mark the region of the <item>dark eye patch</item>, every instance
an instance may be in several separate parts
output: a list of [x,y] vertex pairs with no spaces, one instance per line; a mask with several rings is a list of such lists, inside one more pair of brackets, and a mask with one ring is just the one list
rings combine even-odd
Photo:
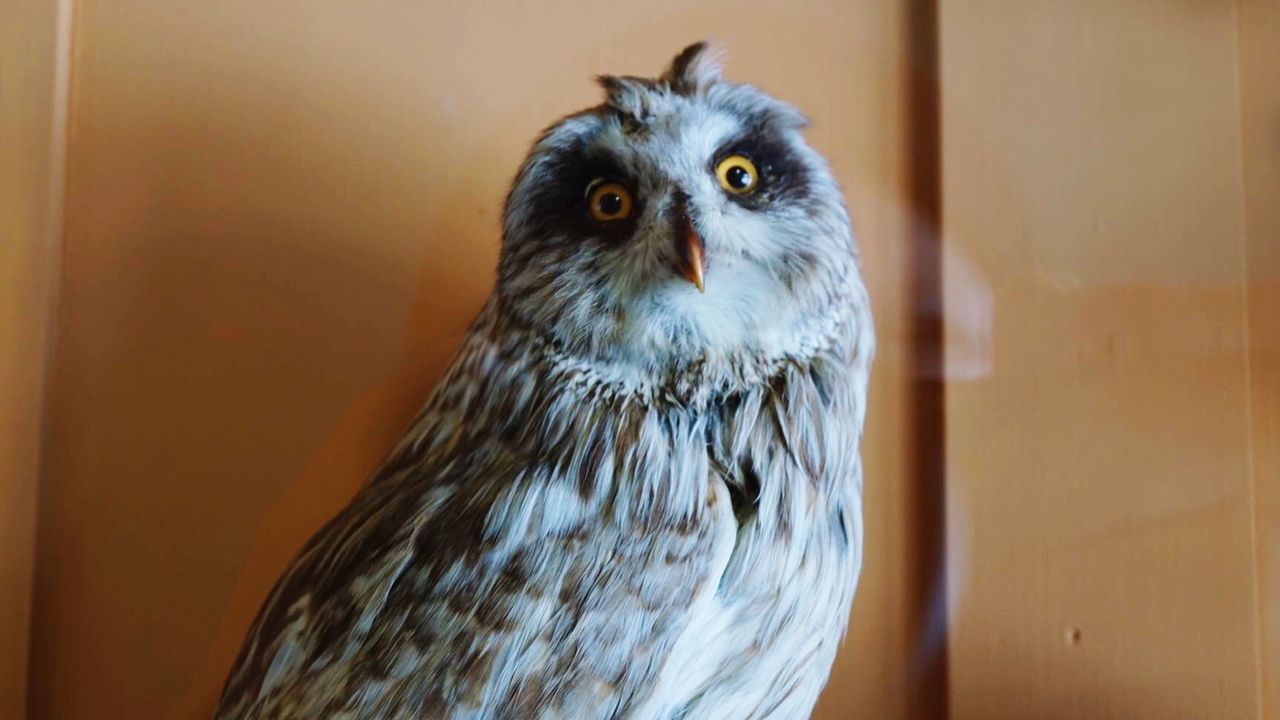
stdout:
[[[532,229],[538,236],[600,237],[613,242],[629,236],[634,229],[634,220],[643,208],[644,199],[637,194],[635,184],[628,172],[608,153],[589,148],[585,142],[580,142],[557,153],[544,164],[537,176],[527,179],[532,184],[525,198]],[[633,208],[629,219],[602,223],[592,219],[588,204],[588,189],[593,181],[598,179],[619,182],[632,191]]]
[[755,191],[743,195],[725,194],[730,200],[742,206],[755,210],[764,210],[771,204],[781,199],[792,201],[803,200],[809,196],[810,178],[806,166],[776,128],[771,123],[763,122],[752,126],[744,133],[721,147],[710,160],[709,171],[714,173],[716,165],[724,158],[736,154],[745,156],[755,164],[759,172],[759,185]]

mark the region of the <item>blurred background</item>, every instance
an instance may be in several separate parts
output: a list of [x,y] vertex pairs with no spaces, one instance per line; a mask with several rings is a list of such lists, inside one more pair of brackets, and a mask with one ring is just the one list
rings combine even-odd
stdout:
[[833,164],[854,215],[880,335],[865,442],[867,555],[847,641],[815,718],[1280,718],[1280,3],[1276,0],[1017,0],[939,4],[917,0],[564,3],[295,0],[0,0],[0,719],[207,718],[243,633],[271,583],[300,544],[356,490],[422,402],[493,282],[500,200],[532,137],[555,118],[599,101],[594,73],[654,74],[685,44],[709,36],[729,49],[728,78],[753,83],[803,108],[813,120],[810,140]]

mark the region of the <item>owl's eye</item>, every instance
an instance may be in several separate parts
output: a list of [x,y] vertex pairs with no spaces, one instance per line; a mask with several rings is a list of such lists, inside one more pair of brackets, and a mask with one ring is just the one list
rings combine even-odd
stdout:
[[620,183],[611,181],[604,181],[593,185],[588,192],[588,203],[589,211],[593,219],[602,222],[609,222],[627,219],[632,214],[633,200],[631,193]]
[[736,195],[745,195],[755,190],[758,184],[758,170],[752,161],[743,155],[731,155],[726,157],[717,164],[715,172],[720,185],[727,191]]

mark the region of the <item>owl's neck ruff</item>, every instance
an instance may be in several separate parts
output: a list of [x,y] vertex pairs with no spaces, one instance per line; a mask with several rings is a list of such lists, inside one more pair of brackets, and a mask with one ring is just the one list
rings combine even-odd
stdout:
[[487,304],[421,416],[377,475],[382,478],[486,476],[486,467],[513,464],[521,468],[522,483],[581,498],[583,504],[565,503],[543,532],[558,532],[558,524],[600,511],[602,501],[616,514],[649,523],[681,523],[704,507],[709,469],[715,466],[731,487],[750,488],[752,476],[769,477],[770,473],[750,469],[792,458],[816,484],[813,488],[759,488],[760,498],[778,495],[769,522],[779,528],[795,527],[809,503],[786,501],[798,491],[821,500],[853,491],[837,485],[850,476],[857,442],[836,447],[822,440],[831,433],[823,424],[836,421],[860,428],[865,404],[865,383],[874,343],[863,285],[854,283],[844,303],[828,308],[825,318],[794,352],[774,357],[750,354],[673,366],[639,382],[633,370],[566,354],[537,331],[504,312],[494,298]]
[[[491,333],[516,333],[526,338],[543,365],[555,376],[571,381],[569,386],[588,396],[624,400],[648,407],[678,406],[695,410],[702,409],[732,394],[767,384],[787,364],[804,365],[821,353],[833,351],[845,342],[851,330],[853,301],[847,292],[827,303],[823,314],[812,316],[791,331],[786,343],[773,348],[749,347],[725,350],[713,349],[697,354],[655,356],[634,354],[586,344],[579,348],[591,348],[590,354],[565,348],[553,335],[539,331],[513,313],[505,313],[500,307],[486,308],[485,314],[494,313],[492,321],[481,317],[477,322],[477,331],[492,322]],[[501,306],[501,299],[496,297],[490,304]]]

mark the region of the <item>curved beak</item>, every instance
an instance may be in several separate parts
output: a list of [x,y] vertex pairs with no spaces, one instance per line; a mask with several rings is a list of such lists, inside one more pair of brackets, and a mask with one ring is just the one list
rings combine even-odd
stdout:
[[675,237],[677,256],[677,273],[686,280],[695,285],[700,292],[705,292],[704,281],[704,244],[694,225],[685,201],[679,200],[676,207]]

